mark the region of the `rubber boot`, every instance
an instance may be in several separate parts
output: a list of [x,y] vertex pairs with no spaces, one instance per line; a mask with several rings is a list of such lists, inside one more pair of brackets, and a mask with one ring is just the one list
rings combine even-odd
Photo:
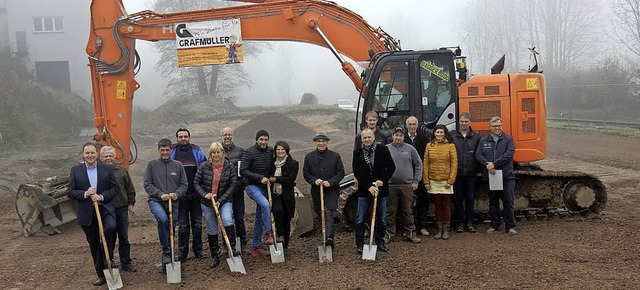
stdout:
[[240,253],[236,248],[236,240],[235,229],[233,225],[229,226],[225,226],[225,230],[228,236],[229,242],[233,252],[233,256],[238,256],[241,254]]
[[442,238],[444,240],[445,240],[449,239],[450,235],[449,234],[450,228],[450,224],[449,222],[445,222],[443,227]]
[[220,262],[219,255],[218,235],[208,235],[208,241],[212,259],[210,264],[210,268],[214,268],[218,266]]
[[443,235],[443,222],[438,222],[437,225],[437,232],[435,236],[434,234],[434,239],[442,239]]

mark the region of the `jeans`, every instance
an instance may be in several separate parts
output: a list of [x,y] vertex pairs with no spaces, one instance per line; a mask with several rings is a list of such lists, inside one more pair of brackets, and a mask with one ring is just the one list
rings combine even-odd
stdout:
[[178,246],[179,252],[183,257],[187,257],[189,250],[189,239],[191,232],[193,235],[193,239],[192,244],[194,253],[200,253],[203,251],[202,230],[202,214],[200,198],[193,199],[179,199],[180,211],[178,217],[178,235],[179,239]]
[[[207,235],[218,235],[218,222],[216,214],[214,208],[201,204],[201,208],[207,229]],[[226,202],[220,206],[219,209],[222,222],[225,227],[233,225],[233,204],[230,202]]]
[[[509,180],[503,180],[503,190],[494,191],[490,190],[489,193],[489,207],[491,222],[491,228],[498,230],[501,223],[501,213],[505,223],[505,229],[508,230],[516,227],[514,215],[514,200],[515,180],[511,179]],[[500,200],[502,200],[503,208],[503,213],[500,212]]]
[[242,188],[237,190],[237,191],[233,193],[233,214],[235,226],[236,236],[240,238],[241,247],[244,248],[247,242],[246,237],[246,229],[244,220],[245,216],[245,210],[244,189]]
[[[128,228],[129,224],[128,211],[128,207],[115,208],[116,220],[117,233],[118,245],[118,249],[121,265],[129,265],[133,262],[130,256],[130,243],[128,239]],[[111,252],[111,257],[113,260],[113,255]]]
[[252,248],[255,249],[262,245],[262,235],[264,229],[264,233],[271,233],[272,231],[270,213],[270,206],[268,200],[266,196],[266,189],[264,189],[254,185],[250,185],[246,187],[247,195],[256,202],[256,214],[253,231],[253,237]]
[[[356,216],[356,245],[364,245],[364,238],[365,222],[370,221],[369,217],[369,213],[373,205],[373,197],[358,197],[358,206]],[[377,201],[376,218],[376,222],[374,235],[376,244],[382,244],[384,243],[383,239],[386,231],[386,219],[387,197],[381,197],[379,196]]]
[[[171,248],[169,236],[169,219],[168,202],[162,201],[153,200],[149,200],[148,202],[151,212],[154,216],[158,224],[158,234],[160,242],[162,246],[162,254],[171,254]],[[173,221],[174,229],[176,224],[179,211],[179,203],[172,201],[173,213]]]
[[460,225],[468,224],[472,224],[474,219],[474,198],[476,182],[476,176],[458,176],[454,184],[454,194],[455,220]]

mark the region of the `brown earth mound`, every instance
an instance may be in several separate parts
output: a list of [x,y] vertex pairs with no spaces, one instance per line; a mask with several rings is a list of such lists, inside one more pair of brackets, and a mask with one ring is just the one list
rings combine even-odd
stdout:
[[264,113],[256,116],[246,123],[235,130],[235,137],[241,140],[255,140],[255,135],[258,130],[266,130],[270,136],[270,140],[293,139],[304,139],[305,135],[310,139],[315,135],[314,131],[307,127],[298,123],[281,113],[269,112],[271,113]]

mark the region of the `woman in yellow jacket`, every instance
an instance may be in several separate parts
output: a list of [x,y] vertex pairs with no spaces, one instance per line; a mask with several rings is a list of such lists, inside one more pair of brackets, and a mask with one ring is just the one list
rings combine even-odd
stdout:
[[436,239],[448,239],[451,214],[450,211],[450,198],[453,193],[453,185],[456,178],[458,162],[456,148],[445,125],[439,124],[434,129],[434,136],[426,147],[423,159],[423,181],[428,192],[433,195],[435,207],[435,219],[438,229],[438,231],[434,237]]

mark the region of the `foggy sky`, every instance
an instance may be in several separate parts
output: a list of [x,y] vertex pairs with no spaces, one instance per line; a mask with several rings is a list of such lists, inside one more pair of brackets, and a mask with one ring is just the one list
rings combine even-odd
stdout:
[[[242,106],[265,105],[282,105],[282,98],[279,90],[280,82],[279,77],[278,60],[282,58],[282,51],[287,51],[294,66],[290,90],[291,102],[298,103],[303,93],[309,92],[318,96],[320,103],[333,104],[340,98],[348,98],[357,101],[357,92],[353,84],[342,71],[338,61],[327,48],[309,44],[289,42],[272,42],[273,50],[259,55],[259,59],[247,57],[243,65],[252,83],[252,88],[241,88],[237,105]],[[347,8],[360,15],[373,27],[381,27],[393,37],[400,40],[402,48],[417,50],[459,45],[466,35],[455,30],[455,17],[467,1],[461,0],[442,2],[406,0],[371,0],[367,1],[357,0],[335,0],[337,4]],[[154,68],[158,57],[150,42],[138,41],[136,45],[142,59],[142,69],[136,78],[141,87],[136,93],[134,105],[153,109],[166,101],[163,93],[166,82]],[[123,0],[124,4],[129,14],[144,10],[153,10],[151,1]],[[357,71],[363,70],[355,64]]]

